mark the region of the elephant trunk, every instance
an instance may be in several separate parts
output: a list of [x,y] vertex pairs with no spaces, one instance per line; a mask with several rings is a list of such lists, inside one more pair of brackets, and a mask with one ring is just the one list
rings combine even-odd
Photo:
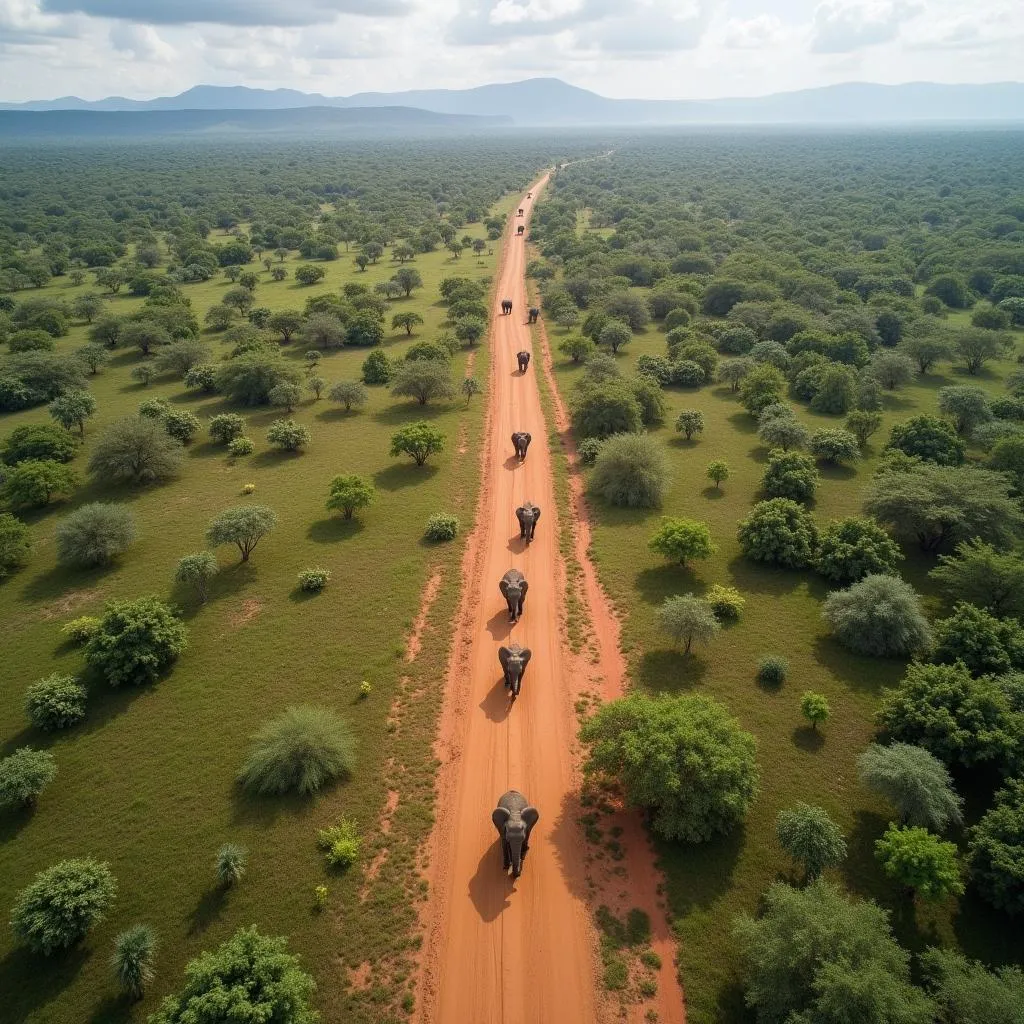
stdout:
[[512,869],[513,878],[519,878],[522,871],[524,837],[520,836],[511,836],[508,840],[510,865]]

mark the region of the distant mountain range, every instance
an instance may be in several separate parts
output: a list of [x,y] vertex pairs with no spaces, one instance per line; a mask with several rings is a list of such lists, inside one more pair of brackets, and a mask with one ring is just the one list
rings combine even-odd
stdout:
[[176,96],[142,101],[116,97],[90,102],[73,97],[16,104],[0,104],[0,110],[121,112],[194,111],[268,111],[301,108],[414,108],[439,114],[509,119],[519,126],[725,124],[847,124],[937,122],[1024,122],[1024,83],[1010,82],[975,85],[912,83],[891,86],[865,83],[850,83],[758,97],[703,100],[648,100],[610,99],[550,77],[458,90],[422,90],[360,93],[346,97],[330,97],[287,89],[265,90],[242,87],[197,86]]

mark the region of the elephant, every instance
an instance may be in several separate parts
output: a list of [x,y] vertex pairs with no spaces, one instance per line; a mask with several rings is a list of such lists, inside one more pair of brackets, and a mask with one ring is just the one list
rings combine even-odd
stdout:
[[518,216],[523,216],[524,212],[524,208],[518,208]]
[[528,448],[532,440],[532,435],[527,432],[516,431],[512,434],[511,438],[515,453],[521,463],[525,460]]
[[510,622],[515,624],[523,613],[523,608],[528,588],[528,583],[522,573],[514,569],[510,569],[503,576],[499,582],[499,590],[507,602]]
[[532,653],[529,648],[524,648],[517,644],[513,644],[509,647],[500,646],[498,654],[502,668],[505,688],[509,692],[513,704],[518,696],[521,689],[522,680],[531,657]]
[[519,225],[517,229],[517,235],[524,235],[525,231],[525,226],[523,225]]
[[538,321],[540,310],[538,307],[530,307],[528,311],[528,323],[535,323]]
[[508,298],[504,298],[501,303],[502,313],[504,315],[510,315],[512,311],[513,305],[512,299]]
[[532,192],[528,192],[526,197],[527,199],[531,199],[532,197]]
[[517,508],[515,512],[520,528],[520,538],[529,541],[533,539],[536,525],[541,515],[541,510],[530,501],[526,501],[523,505]]
[[529,365],[531,357],[531,352],[523,350],[518,352],[516,356],[518,365],[518,369],[520,373],[525,373]]
[[506,874],[511,867],[514,880],[520,877],[525,856],[528,851],[530,835],[539,818],[539,811],[532,806],[524,795],[515,790],[510,790],[500,797],[497,807],[492,813],[492,820],[500,836],[502,845],[503,870]]

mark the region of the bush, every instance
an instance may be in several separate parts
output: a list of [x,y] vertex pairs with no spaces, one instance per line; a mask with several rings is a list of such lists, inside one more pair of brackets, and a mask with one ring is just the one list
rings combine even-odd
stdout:
[[996,793],[992,805],[969,835],[969,860],[972,878],[983,898],[993,906],[1012,915],[1024,914],[1024,780],[1014,779]]
[[91,616],[81,616],[65,624],[61,629],[61,634],[69,644],[77,647],[82,646],[89,641],[99,628],[101,619]]
[[55,673],[34,683],[27,689],[25,697],[25,712],[34,726],[44,731],[50,731],[70,727],[85,718],[87,695],[86,689],[75,677]]
[[686,440],[691,440],[694,435],[702,433],[705,427],[705,423],[703,413],[697,410],[684,410],[679,415],[676,421],[675,427],[678,432],[684,433]]
[[114,949],[111,961],[115,976],[121,989],[133,999],[141,999],[147,984],[153,979],[154,973],[152,965],[157,945],[155,935],[150,927],[139,924],[121,933],[115,938]]
[[1014,669],[1024,668],[1024,630],[1015,620],[1000,620],[984,610],[963,602],[957,602],[952,616],[936,621],[933,660],[938,663],[953,664],[960,662],[974,675],[1002,675]]
[[943,466],[959,466],[965,459],[965,446],[952,425],[935,417],[919,416],[895,425],[892,429],[887,448],[901,451],[907,455]]
[[667,597],[658,610],[659,626],[671,639],[676,646],[682,646],[684,655],[690,653],[693,642],[707,643],[714,639],[721,627],[715,614],[709,603],[692,595]]
[[201,603],[205,603],[208,593],[209,582],[219,571],[219,566],[216,558],[210,551],[203,551],[187,555],[178,560],[174,578],[176,582],[192,587]]
[[163,480],[175,476],[179,470],[182,456],[180,444],[169,436],[160,422],[138,416],[129,416],[115,421],[107,426],[96,442],[87,468],[102,484],[113,485],[124,483],[145,483]]
[[893,576],[876,574],[867,576],[847,589],[830,593],[822,606],[822,616],[838,641],[856,653],[881,657],[906,657],[928,647],[931,640],[931,630],[921,608],[919,597],[909,584]]
[[70,462],[78,452],[78,445],[69,430],[54,424],[31,424],[17,427],[7,437],[0,458],[5,465],[14,466],[26,461],[51,461],[61,463]]
[[309,443],[312,438],[307,427],[290,420],[275,420],[267,430],[267,440],[285,451],[296,452]]
[[412,457],[417,466],[423,466],[431,455],[443,452],[446,442],[446,435],[425,421],[418,421],[401,428],[392,435],[390,453],[391,457],[396,457],[404,454]]
[[997,617],[1024,618],[1024,557],[1015,552],[1001,552],[977,538],[959,544],[953,556],[940,555],[937,566],[929,574],[950,602],[961,600],[989,611]]
[[719,584],[715,584],[710,587],[705,596],[706,600],[719,620],[733,620],[738,619],[745,605],[745,600],[737,589]]
[[298,958],[287,952],[287,939],[262,936],[254,926],[247,929],[241,929],[214,951],[204,953],[186,966],[184,987],[179,994],[165,998],[157,1011],[149,1020],[149,1024],[206,1024],[223,1019],[225,993],[230,993],[230,1011],[237,1020],[275,1022],[291,1024],[316,1024],[320,1017],[308,1004],[315,988],[314,979],[300,969]]
[[330,510],[340,511],[345,519],[352,519],[356,510],[366,507],[372,502],[375,496],[375,490],[371,484],[363,478],[355,474],[337,475],[331,482],[326,507]]
[[50,461],[24,461],[7,471],[3,486],[3,496],[11,507],[26,507],[40,508],[48,505],[56,495],[70,493],[78,483],[78,477],[71,468],[61,463]]
[[787,452],[774,450],[770,453],[767,466],[762,479],[762,491],[767,498],[784,498],[800,502],[806,502],[812,499],[819,479],[813,460],[809,457],[796,452]]
[[218,366],[216,381],[217,391],[238,403],[252,406],[269,404],[269,396],[274,387],[283,382],[297,382],[300,378],[298,371],[284,361],[279,353],[260,350],[241,354]]
[[412,397],[421,405],[427,405],[431,399],[454,399],[457,393],[452,378],[451,369],[448,363],[429,360],[417,360],[410,362],[403,362],[394,367],[391,382],[391,394],[397,397]]
[[789,568],[805,568],[812,562],[817,543],[817,531],[812,517],[800,504],[787,498],[776,498],[756,503],[749,517],[740,523],[738,537],[743,554],[752,560]]
[[211,417],[209,424],[209,436],[214,443],[227,445],[234,440],[244,434],[245,420],[240,415],[232,413],[222,413]]
[[86,568],[110,564],[116,557],[122,554],[137,540],[138,534],[133,513],[127,505],[96,502],[81,506],[58,522],[55,531],[58,561],[63,565]]
[[1024,1002],[1024,975],[1018,966],[1001,967],[991,973],[979,962],[971,961],[954,950],[934,948],[926,949],[919,957],[929,994],[934,1000],[937,1010],[936,1020],[945,1024],[976,1022],[980,1024],[1011,1024]]
[[852,433],[846,430],[838,428],[827,428],[814,431],[810,438],[809,445],[811,453],[817,458],[829,464],[839,464],[845,462],[854,461],[860,457],[860,447],[857,437]]
[[368,385],[382,385],[390,382],[393,372],[393,367],[385,353],[379,350],[370,353],[364,361],[361,368],[361,374],[363,382]]
[[766,655],[761,658],[758,664],[757,675],[758,682],[763,686],[776,688],[784,684],[788,676],[789,667],[788,662],[784,657],[773,655]]
[[22,747],[0,760],[0,808],[15,808],[32,806],[45,788],[53,779],[57,772],[55,760],[49,751],[35,750],[29,747]]
[[637,396],[627,384],[616,379],[582,387],[572,400],[572,420],[574,430],[578,436],[605,438],[615,434],[636,433],[643,426],[643,411]]
[[242,786],[261,794],[297,793],[303,795],[314,793],[336,779],[349,777],[354,767],[354,740],[346,723],[327,707],[300,705],[288,709],[253,736],[249,754],[238,777]]
[[779,369],[767,363],[753,365],[743,377],[739,387],[740,400],[744,407],[751,415],[756,416],[768,405],[781,401],[786,389],[786,378]]
[[691,388],[698,388],[707,382],[708,378],[703,366],[692,360],[683,359],[671,364],[671,383],[677,386]]
[[651,437],[640,434],[619,434],[608,438],[602,444],[591,479],[591,489],[611,504],[629,507],[655,507],[660,505],[667,482],[667,468],[662,450]]
[[226,843],[218,850],[215,860],[215,872],[219,883],[225,888],[229,888],[241,881],[245,874],[248,857],[248,853],[245,847],[232,843]]
[[577,444],[577,453],[581,465],[589,467],[593,466],[596,462],[603,443],[602,439],[598,438],[583,438]]
[[19,894],[12,911],[11,924],[17,943],[46,956],[75,944],[104,919],[116,896],[117,886],[107,864],[85,858],[62,861],[38,873],[32,883]]
[[98,629],[86,646],[85,659],[89,666],[114,687],[127,683],[137,685],[156,681],[187,646],[186,629],[169,607],[152,596],[129,601],[112,601],[107,604]]
[[635,693],[602,705],[583,726],[579,736],[588,749],[587,774],[611,778],[621,784],[627,803],[645,809],[651,816],[652,829],[663,839],[701,842],[730,831],[743,819],[758,790],[759,775],[755,759],[755,742],[718,703],[702,695],[656,696]]
[[319,593],[324,588],[331,577],[330,571],[320,568],[313,568],[301,571],[298,575],[298,579],[299,589],[305,592],[314,593]]
[[824,577],[844,585],[852,584],[869,575],[896,575],[897,564],[904,558],[897,544],[875,523],[868,518],[851,517],[831,522],[821,533],[814,561],[814,569]]
[[354,408],[360,408],[365,405],[369,398],[369,394],[364,384],[357,381],[341,381],[331,387],[328,393],[328,398],[332,401],[342,404],[347,412]]
[[663,517],[660,529],[649,541],[649,547],[676,564],[683,565],[692,560],[709,558],[717,550],[711,541],[710,532],[706,524],[682,518]]
[[217,368],[209,363],[192,367],[185,372],[183,379],[186,390],[197,390],[203,393],[212,394],[217,390]]
[[351,866],[358,858],[361,847],[361,839],[354,821],[342,818],[339,824],[317,831],[317,845],[324,853],[327,864],[331,868],[343,870]]
[[922,827],[903,827],[891,825],[876,843],[876,856],[887,876],[913,890],[924,899],[931,902],[940,901],[952,895],[961,895],[965,889],[961,879],[956,844],[942,840]]
[[821,807],[799,802],[792,808],[780,811],[776,818],[776,833],[780,847],[803,867],[805,880],[817,878],[825,869],[842,861],[847,853],[847,845],[841,829]]
[[949,824],[959,824],[962,819],[962,801],[955,791],[949,772],[943,763],[925,748],[896,741],[887,747],[873,742],[858,758],[858,772],[861,783],[887,800],[895,809],[899,823],[925,827],[941,833]]
[[252,454],[255,450],[255,443],[249,437],[240,436],[231,440],[228,445],[228,454],[233,458],[244,457]]
[[429,517],[424,536],[430,542],[444,542],[453,540],[458,533],[459,521],[455,515],[448,513],[437,513]]
[[0,511],[0,580],[25,563],[31,550],[30,532],[27,526],[10,513]]

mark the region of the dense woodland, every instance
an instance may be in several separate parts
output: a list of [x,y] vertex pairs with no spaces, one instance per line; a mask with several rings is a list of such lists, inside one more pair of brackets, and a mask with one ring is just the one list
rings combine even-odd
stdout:
[[[634,690],[583,717],[585,834],[593,863],[618,856],[604,816],[618,800],[642,809],[657,844],[690,1021],[822,1024],[1017,1024],[1024,1001],[1024,598],[1024,135],[1012,132],[796,134],[692,133],[320,146],[237,143],[17,149],[0,159],[0,610],[15,657],[0,664],[0,902],[13,925],[0,936],[0,985],[16,1020],[186,1020],[239,959],[296,1010],[290,1020],[400,1021],[412,1012],[419,846],[431,823],[435,702],[414,699],[443,666],[455,587],[443,588],[412,666],[401,659],[428,568],[455,575],[474,502],[495,250],[518,191],[544,166],[559,167],[531,223],[529,272],[575,435],[557,476],[586,474],[599,576],[621,615]],[[604,987],[624,1002],[650,998],[651,956],[599,910]],[[566,634],[583,648],[586,628],[570,595]]]

